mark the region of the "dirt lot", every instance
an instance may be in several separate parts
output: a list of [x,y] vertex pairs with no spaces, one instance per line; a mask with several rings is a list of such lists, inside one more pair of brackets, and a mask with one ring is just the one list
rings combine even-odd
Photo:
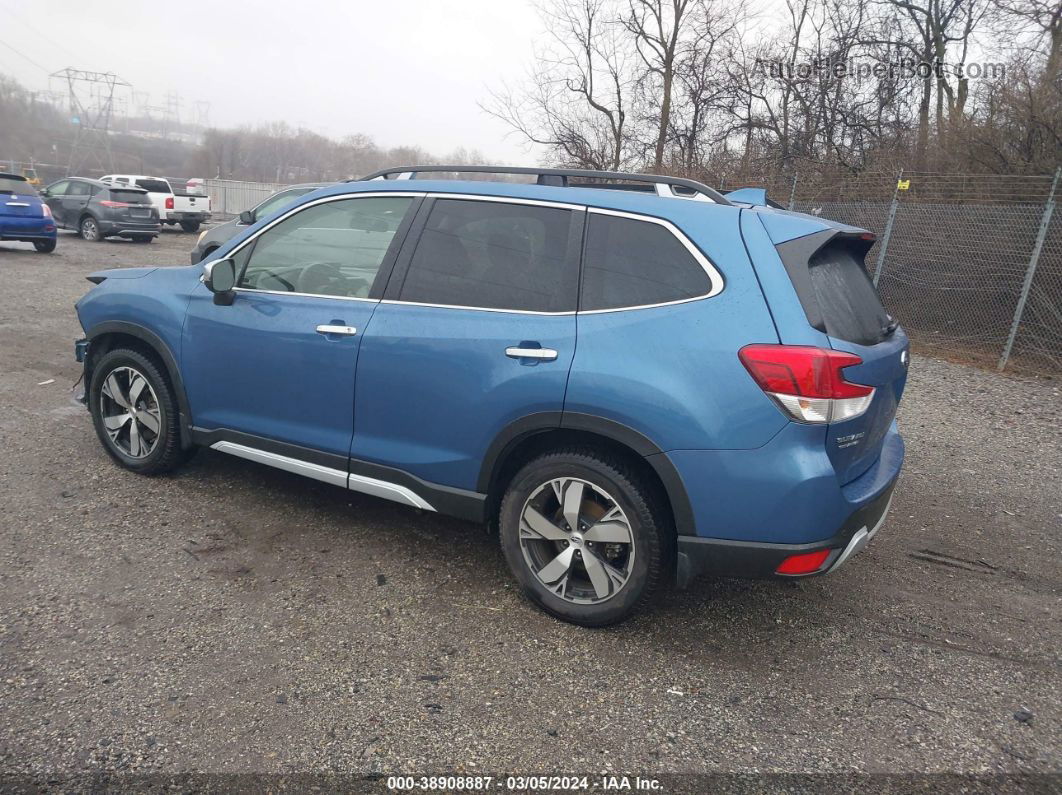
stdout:
[[89,286],[83,275],[102,267],[186,263],[193,236],[169,231],[151,247],[121,242],[90,244],[63,233],[56,255],[37,255],[25,244],[0,244],[0,399],[0,771],[45,779],[98,770],[148,771],[543,772],[863,771],[878,772],[1062,772],[1060,549],[1062,542],[1062,405],[1058,381],[1017,379],[916,356],[900,420],[909,456],[889,522],[867,551],[833,577],[794,583],[706,581],[668,598],[657,611],[610,630],[590,631],[557,622],[527,605],[515,591],[496,541],[473,525],[411,510],[205,450],[177,476],[149,480],[121,471],[108,460],[70,389],[79,374],[71,344],[80,333],[72,305]]

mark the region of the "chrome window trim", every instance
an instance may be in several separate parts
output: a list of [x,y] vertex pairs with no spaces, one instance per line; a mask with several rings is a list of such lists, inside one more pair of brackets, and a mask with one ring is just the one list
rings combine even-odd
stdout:
[[[255,241],[261,235],[278,224],[297,213],[314,206],[335,201],[364,198],[397,197],[417,198],[425,196],[425,192],[397,191],[383,191],[381,192],[355,192],[326,196],[305,204],[301,204],[292,208],[247,238],[225,255],[224,259],[230,259],[245,247]],[[234,287],[235,292],[258,293],[276,295],[293,295],[318,298],[329,298],[337,300],[367,301],[374,303],[380,303],[378,299],[302,293],[285,291],[260,290],[255,288]]]
[[711,288],[707,294],[666,302],[592,310],[572,310],[553,312],[406,301],[398,299],[378,299],[327,295],[237,287],[233,290],[240,292],[295,296],[432,308],[543,316],[587,315],[631,311],[677,305],[711,298],[721,293],[725,287],[725,280],[712,261],[697,248],[682,231],[669,221],[649,215],[556,201],[464,193],[409,191],[376,191],[346,193],[327,196],[296,207],[286,212],[242,242],[225,256],[231,258],[269,229],[304,209],[334,201],[362,198],[398,197],[466,200],[537,206],[621,217],[661,225],[674,235],[701,266],[709,277]]
[[345,301],[355,301],[371,303],[380,303],[379,299],[318,294],[287,291],[277,291],[252,288],[246,288],[236,287],[232,289],[236,292],[243,292],[255,294],[259,294],[321,298]]

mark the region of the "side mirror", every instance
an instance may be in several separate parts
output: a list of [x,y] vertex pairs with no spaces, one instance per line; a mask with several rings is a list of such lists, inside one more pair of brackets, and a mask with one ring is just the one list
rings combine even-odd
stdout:
[[41,198],[47,198],[50,196],[49,192],[47,188],[42,188],[38,193]]
[[210,261],[204,267],[203,282],[209,290],[214,293],[214,304],[227,306],[232,304],[235,297],[236,270],[234,261],[226,258]]
[[244,210],[239,215],[239,219],[240,223],[246,225],[252,225],[255,221],[255,213],[251,210]]

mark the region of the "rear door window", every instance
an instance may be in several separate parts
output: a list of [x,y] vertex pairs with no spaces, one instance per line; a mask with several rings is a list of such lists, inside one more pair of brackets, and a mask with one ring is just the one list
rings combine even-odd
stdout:
[[570,311],[575,308],[576,270],[568,259],[568,244],[573,212],[569,209],[491,201],[437,199],[433,206],[415,250],[399,296],[403,301],[454,306],[542,312]]
[[343,297],[367,298],[379,270],[389,252],[396,233],[412,201],[411,197],[367,197],[333,201],[312,206],[295,213],[258,235],[239,283],[240,288]]
[[86,196],[91,194],[91,187],[87,182],[72,181],[65,195],[70,196]]
[[599,213],[590,213],[584,254],[580,310],[587,311],[661,304],[704,296],[711,291],[711,282],[706,271],[685,245],[666,227],[653,222]]

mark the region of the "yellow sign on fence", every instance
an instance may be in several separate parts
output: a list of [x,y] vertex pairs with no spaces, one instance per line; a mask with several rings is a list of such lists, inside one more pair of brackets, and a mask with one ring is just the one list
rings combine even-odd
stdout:
[[910,185],[910,179],[899,179],[897,182],[897,190],[905,191],[909,189]]

